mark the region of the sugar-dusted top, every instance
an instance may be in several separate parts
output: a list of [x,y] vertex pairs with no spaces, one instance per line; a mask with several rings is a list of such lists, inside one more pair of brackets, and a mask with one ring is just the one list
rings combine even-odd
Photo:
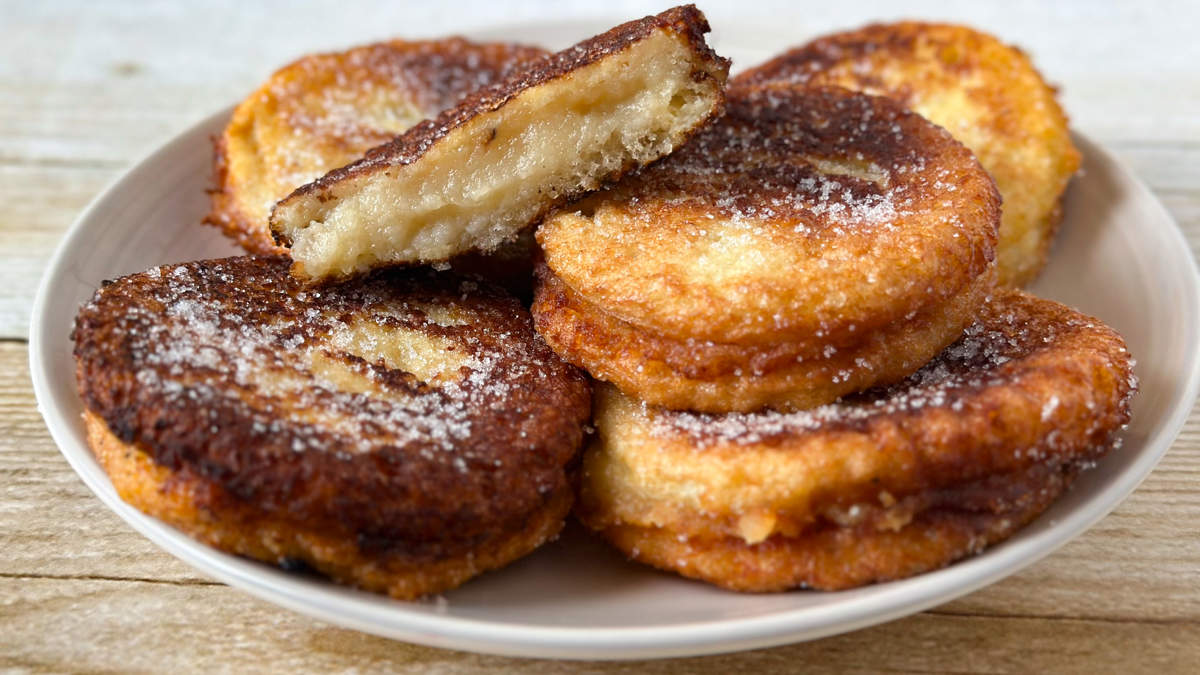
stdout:
[[[1050,422],[1060,407],[1091,411],[1086,418],[1066,420],[1067,424],[1095,424],[1097,429],[1114,431],[1128,420],[1129,402],[1138,387],[1131,359],[1120,336],[1099,321],[1054,302],[1038,299],[1019,291],[998,291],[960,338],[918,371],[894,385],[872,389],[814,409],[785,413],[770,411],[746,414],[705,414],[680,411],[646,410],[653,421],[653,434],[666,438],[681,434],[698,447],[801,443],[805,437],[849,431],[869,431],[874,426],[906,418],[916,419],[926,410],[952,411],[968,432],[973,413],[983,413],[1001,397],[1014,396],[1024,404],[1037,403],[1037,424]],[[1047,434],[1041,442],[1049,444],[1044,450],[1053,451],[1054,434]],[[986,433],[986,424],[974,431]]]
[[969,152],[940,129],[889,100],[834,88],[805,89],[781,85],[730,89],[726,114],[665,160],[627,177],[609,191],[594,195],[547,218],[537,233],[550,269],[570,287],[608,313],[671,338],[737,343],[825,334],[853,326],[862,331],[897,321],[955,296],[991,268],[1000,206],[994,185]]
[[79,313],[74,334],[79,389],[87,409],[103,418],[114,435],[171,469],[193,472],[220,484],[232,496],[293,517],[329,521],[394,539],[437,538],[453,527],[458,536],[496,526],[496,519],[528,512],[565,480],[563,468],[576,451],[588,412],[588,386],[580,373],[557,358],[534,333],[528,315],[515,299],[472,280],[426,271],[374,275],[356,283],[313,288],[292,280],[286,259],[242,257],[159,267],[106,284]]
[[948,131],[972,151],[997,184],[1004,201],[997,262],[998,280],[1003,285],[1022,286],[1031,281],[1045,263],[1053,228],[1060,215],[1060,200],[1068,181],[1080,165],[1080,155],[1071,142],[1066,116],[1056,100],[1056,90],[1043,79],[1027,54],[987,33],[954,24],[901,21],[830,34],[796,47],[740,74],[731,84],[735,86],[777,82],[801,86],[838,86],[894,99]]
[[475,43],[457,37],[429,41],[395,40],[353,48],[342,52],[307,55],[277,71],[236,108],[228,126],[216,142],[214,208],[206,221],[223,229],[249,251],[264,254],[278,251],[267,226],[271,206],[296,188],[336,168],[353,162],[370,148],[389,141],[421,121],[451,107],[471,93],[548,54],[540,48],[503,43]]

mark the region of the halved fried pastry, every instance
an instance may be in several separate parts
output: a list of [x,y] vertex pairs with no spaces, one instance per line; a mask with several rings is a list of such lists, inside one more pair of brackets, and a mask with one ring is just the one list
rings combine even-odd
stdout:
[[270,228],[294,259],[293,274],[306,279],[346,277],[375,267],[405,263],[441,261],[468,250],[490,250],[519,233],[555,205],[669,153],[721,108],[728,62],[712,53],[702,38],[708,27],[701,12],[690,5],[622,25],[556,54],[467,98],[458,106],[367,153],[363,159],[300,188],[275,205]]

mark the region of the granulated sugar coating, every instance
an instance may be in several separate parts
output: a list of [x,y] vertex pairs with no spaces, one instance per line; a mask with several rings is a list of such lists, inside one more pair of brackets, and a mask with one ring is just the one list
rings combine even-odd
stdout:
[[579,512],[585,522],[631,556],[655,566],[738,590],[777,590],[801,586],[835,589],[908,576],[941,566],[1006,538],[1050,505],[1078,473],[1118,445],[1136,387],[1132,361],[1120,336],[1098,321],[1059,304],[1016,291],[998,291],[963,337],[906,380],[807,411],[711,415],[650,407],[607,386],[599,391],[594,415],[599,437],[585,454]]
[[212,212],[205,221],[218,227],[253,254],[279,252],[266,223],[273,205],[301,185],[361,157],[368,149],[387,142],[416,124],[458,103],[464,96],[549,53],[543,50],[519,45],[474,43],[458,38],[427,41],[391,41],[358,47],[343,52],[308,55],[277,71],[234,110],[233,117],[216,144],[215,171],[217,188],[212,194]]
[[892,102],[835,89],[801,90],[783,87],[731,91],[725,115],[668,158],[547,219],[537,233],[551,271],[601,309],[672,338],[750,344],[838,329],[845,323],[867,330],[953,296],[991,268],[999,206],[994,186],[967,150],[942,131]]
[[580,373],[557,358],[534,333],[527,315],[516,300],[474,281],[427,271],[373,276],[354,284],[306,288],[289,276],[287,259],[247,257],[165,266],[107,284],[80,312],[75,333],[79,386],[87,409],[100,417],[119,440],[146,453],[158,465],[210,479],[235,498],[268,512],[387,538],[430,540],[504,530],[512,517],[531,512],[566,484],[564,466],[575,454],[588,413],[588,386]]
[[632,395],[665,407],[716,412],[805,408],[829,402],[845,394],[905,377],[955,339],[970,321],[992,284],[999,201],[993,183],[969,152],[940,129],[889,100],[834,88],[804,89],[783,85],[730,89],[726,113],[673,155],[546,219],[536,234],[546,256],[533,312],[541,335],[565,358]]
[[682,6],[619,26],[558,52],[469,95],[454,107],[417,125],[389,143],[371,149],[361,159],[301,187],[274,205],[269,222],[277,241],[285,243],[294,262],[292,273],[310,280],[348,278],[379,267],[438,263],[471,251],[489,252],[540,220],[551,209],[670,153],[721,109],[728,64],[704,43],[708,22],[694,6]]
[[[1001,299],[988,302],[979,319],[965,330],[961,338],[912,375],[896,384],[849,396],[840,401],[808,410],[786,413],[769,411],[747,414],[712,415],[679,411],[646,411],[653,419],[653,435],[664,438],[683,432],[698,449],[723,444],[748,446],[774,443],[803,432],[869,428],[872,421],[933,408],[962,413],[979,405],[980,393],[1009,386],[1023,376],[1033,355],[1048,362],[1053,355],[1109,359],[1110,363],[1099,362],[1093,366],[1114,373],[1133,364],[1122,345],[1100,343],[1107,351],[1092,347],[1093,354],[1070,354],[1070,343],[1091,332],[1111,343],[1116,334],[1096,320],[1071,311],[1051,313],[1042,308],[1040,316],[1029,309],[1039,303],[1058,309],[1066,309],[1046,301],[1018,303],[1015,295],[1001,291]],[[1085,397],[1098,396],[1097,400],[1083,400],[1082,407],[1090,412],[1103,408],[1105,390],[1057,393],[1049,389],[1039,409],[1038,419],[1049,423],[1068,396]],[[1113,383],[1124,391],[1124,398],[1114,402],[1123,410],[1136,389],[1136,378],[1130,373],[1125,384]]]
[[1033,280],[1044,265],[1062,209],[1061,200],[1068,182],[1080,164],[1080,155],[1071,142],[1067,120],[1056,100],[1056,91],[1038,74],[1026,53],[987,34],[963,26],[917,22],[898,22],[827,35],[788,51],[739,75],[731,85],[735,87],[767,82],[779,82],[799,86],[838,86],[892,98],[947,130],[972,150],[996,182],[1004,202],[997,249],[998,282],[1002,285],[1021,286]]

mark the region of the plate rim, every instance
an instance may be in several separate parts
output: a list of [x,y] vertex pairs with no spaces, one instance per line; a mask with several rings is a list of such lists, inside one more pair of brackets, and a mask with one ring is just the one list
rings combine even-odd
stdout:
[[[95,214],[130,188],[138,173],[214,127],[230,115],[231,105],[196,122],[132,164],[89,203],[63,235],[40,280],[32,308],[29,338],[29,366],[38,408],[56,445],[78,476],[101,501],[138,532],[197,571],[277,605],[323,621],[382,636],[444,648],[523,657],[617,659],[695,656],[771,646],[830,636],[893,620],[949,601],[1005,578],[1050,555],[1112,511],[1146,478],[1179,436],[1200,390],[1200,353],[1193,348],[1180,397],[1173,400],[1174,409],[1146,440],[1144,453],[1108,486],[1040,533],[990,548],[987,553],[914,578],[873,587],[877,592],[847,599],[835,606],[770,612],[765,615],[679,623],[666,626],[560,627],[529,623],[503,623],[475,618],[396,610],[404,607],[347,598],[346,590],[378,600],[376,596],[322,582],[313,590],[313,580],[291,576],[207,547],[122,502],[105,475],[99,480],[85,462],[91,457],[85,445],[81,450],[66,428],[70,421],[53,403],[48,367],[50,291],[76,241],[86,232]],[[1194,323],[1200,327],[1200,271],[1179,225],[1145,183],[1109,152],[1080,133],[1072,133],[1085,157],[1099,157],[1122,174],[1146,204],[1152,202],[1169,227],[1160,232],[1184,252]],[[824,619],[813,625],[812,614],[820,613]],[[376,621],[386,615],[386,626]]]

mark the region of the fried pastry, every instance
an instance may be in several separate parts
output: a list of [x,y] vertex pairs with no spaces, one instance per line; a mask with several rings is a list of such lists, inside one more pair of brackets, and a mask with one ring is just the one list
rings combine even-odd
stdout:
[[987,34],[957,25],[910,22],[870,25],[862,29],[826,36],[794,49],[735,78],[733,86],[775,81],[807,86],[839,86],[894,98],[947,130],[971,149],[995,180],[1004,201],[997,253],[998,283],[1008,286],[1022,286],[1032,281],[1044,266],[1061,213],[1061,200],[1069,180],[1080,165],[1080,155],[1070,139],[1066,116],[1057,102],[1054,89],[1045,82],[1024,53]]
[[269,222],[277,240],[288,247],[296,276],[310,280],[352,276],[378,266],[441,261],[469,250],[490,251],[534,222],[553,206],[670,152],[720,109],[729,62],[715,55],[703,41],[708,25],[699,11],[688,5],[622,25],[540,61],[472,95],[452,109],[371,151],[361,160],[301,187],[275,205]]
[[1047,508],[1077,474],[1117,444],[1136,388],[1131,359],[1120,336],[1100,322],[1056,303],[1013,290],[998,292],[963,337],[906,380],[809,411],[717,415],[663,410],[643,404],[606,385],[598,392],[594,408],[598,438],[586,452],[578,512],[582,520],[636,560],[736,590],[765,591],[804,587],[830,590],[901,578],[940,567],[1007,537]]
[[231,120],[215,143],[214,173],[216,185],[211,193],[212,209],[205,222],[218,227],[251,253],[268,254],[287,252],[273,241],[268,224],[271,207],[298,187],[361,157],[367,150],[388,141],[413,126],[457,104],[463,97],[548,54],[539,48],[508,44],[474,43],[458,38],[427,41],[392,40],[339,52],[306,56],[279,70],[235,108]]
[[482,572],[506,564],[556,535],[573,500],[567,472],[573,468],[589,411],[589,386],[583,374],[560,360],[537,337],[525,310],[513,298],[475,282],[426,270],[374,275],[343,285],[307,289],[289,274],[287,259],[243,257],[164,266],[106,284],[79,313],[74,334],[77,377],[90,444],[123,500],[202,541],[227,551],[282,565],[302,563],[338,581],[405,599],[449,589]]
[[804,89],[783,85],[731,90],[725,115],[668,158],[547,217],[536,233],[545,257],[539,268],[533,313],[538,331],[561,356],[635,397],[670,408],[718,412],[805,408],[828,403],[845,394],[904,378],[957,338],[972,320],[994,282],[994,249],[1000,204],[993,183],[968,150],[942,130],[893,101],[836,88]]

